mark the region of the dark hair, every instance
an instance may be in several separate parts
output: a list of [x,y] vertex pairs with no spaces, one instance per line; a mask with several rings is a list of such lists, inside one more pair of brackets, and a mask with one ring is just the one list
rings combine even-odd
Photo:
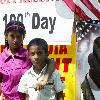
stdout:
[[96,57],[97,59],[98,57],[98,53],[97,55],[95,46],[96,44],[99,49],[100,47],[100,36],[98,37],[94,40],[93,48],[93,52]]
[[36,45],[37,46],[42,47],[44,51],[48,53],[48,46],[47,42],[43,39],[39,38],[35,38],[31,40],[28,45],[27,48],[29,51],[30,46]]
[[100,47],[100,36],[98,37],[94,40],[94,44],[98,44],[96,45]]
[[[6,35],[10,32],[17,32],[21,34],[23,34],[24,39],[25,37],[26,32],[25,27],[23,23],[19,21],[10,21],[6,26],[5,28],[4,35]],[[8,46],[9,46],[7,41],[5,39],[5,47]]]

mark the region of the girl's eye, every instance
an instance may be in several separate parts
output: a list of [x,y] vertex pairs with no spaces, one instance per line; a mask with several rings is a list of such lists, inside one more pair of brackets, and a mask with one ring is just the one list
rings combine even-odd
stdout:
[[10,35],[12,39],[14,39],[14,35]]
[[22,39],[22,36],[20,35],[15,38],[19,39]]
[[36,54],[32,52],[31,55],[34,56]]
[[21,38],[21,36],[17,36],[17,39]]

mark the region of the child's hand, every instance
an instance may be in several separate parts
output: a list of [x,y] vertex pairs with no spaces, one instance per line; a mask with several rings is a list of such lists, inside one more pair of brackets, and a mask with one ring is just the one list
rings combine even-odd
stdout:
[[35,87],[34,85],[35,90],[40,90],[44,89],[44,87],[47,83],[47,81],[41,80],[40,82],[36,83]]

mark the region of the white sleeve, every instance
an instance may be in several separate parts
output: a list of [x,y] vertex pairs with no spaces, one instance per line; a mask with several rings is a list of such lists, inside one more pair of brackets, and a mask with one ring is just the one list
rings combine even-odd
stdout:
[[66,86],[65,87],[65,83],[61,81],[61,76],[59,72],[58,71],[54,71],[56,72],[54,80],[55,89],[57,93],[64,90]]
[[26,73],[23,75],[22,76],[19,83],[18,87],[18,91],[22,93],[26,93],[27,95],[28,92],[27,83],[27,79],[26,75],[27,77]]

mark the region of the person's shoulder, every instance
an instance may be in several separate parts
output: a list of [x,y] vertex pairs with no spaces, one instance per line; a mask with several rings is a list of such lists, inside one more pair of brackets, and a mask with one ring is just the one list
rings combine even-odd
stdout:
[[28,59],[28,50],[25,48],[21,47],[17,54],[20,55],[26,56]]
[[85,78],[81,85],[81,89],[84,91],[90,87],[88,80],[88,76],[87,78],[88,74],[86,74]]
[[20,53],[28,53],[28,50],[25,48],[21,47],[20,49]]
[[25,75],[29,75],[31,72],[33,68],[31,67],[23,74]]
[[25,48],[22,48],[22,50],[26,52],[27,51],[29,51]]
[[0,70],[4,69],[5,65],[4,66],[5,63],[6,58],[7,60],[8,54],[7,56],[8,52],[7,48],[5,48],[1,54],[0,52]]
[[60,75],[59,71],[55,69],[54,72],[53,72],[51,77],[55,77],[55,78],[59,76],[60,76]]
[[29,58],[28,54],[28,50],[25,48],[23,48],[23,52],[27,57],[28,58]]

